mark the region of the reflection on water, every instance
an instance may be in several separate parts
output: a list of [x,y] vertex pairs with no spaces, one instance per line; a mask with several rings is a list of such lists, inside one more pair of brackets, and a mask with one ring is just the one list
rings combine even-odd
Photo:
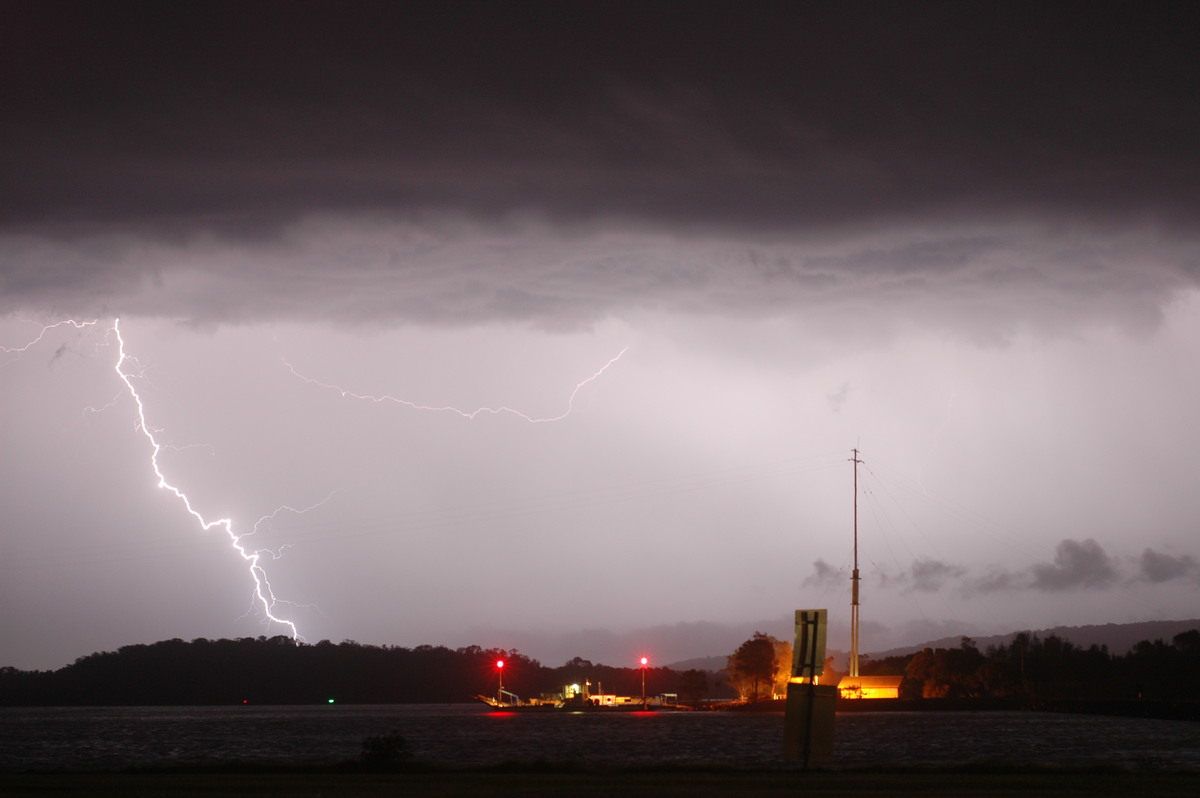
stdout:
[[[787,766],[781,757],[783,717],[779,714],[683,712],[491,714],[473,705],[427,706],[323,706],[306,707],[202,707],[0,708],[0,770],[120,767],[230,761],[325,762],[357,758],[364,738],[399,731],[421,761],[466,765],[537,761],[612,764],[708,762],[736,765]],[[834,766],[861,767],[884,764],[944,764],[989,761],[1068,764],[1101,763],[1200,768],[1200,725],[1193,722],[1016,712],[939,713],[852,713],[837,716]]]

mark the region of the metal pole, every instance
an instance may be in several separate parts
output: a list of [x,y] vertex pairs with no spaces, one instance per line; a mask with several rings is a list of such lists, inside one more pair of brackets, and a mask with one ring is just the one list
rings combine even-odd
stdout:
[[851,647],[849,663],[849,677],[859,677],[859,593],[860,579],[858,557],[857,519],[857,466],[861,461],[858,456],[859,451],[855,447],[852,451],[854,496],[853,507],[853,553],[852,592],[851,633]]

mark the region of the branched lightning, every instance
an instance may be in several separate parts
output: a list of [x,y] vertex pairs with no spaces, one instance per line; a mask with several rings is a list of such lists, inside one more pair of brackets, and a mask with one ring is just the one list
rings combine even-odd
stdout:
[[336,392],[344,398],[380,403],[394,403],[416,410],[452,413],[470,420],[481,414],[489,414],[493,415],[508,414],[514,415],[530,423],[544,423],[561,421],[569,416],[574,410],[575,399],[583,388],[600,377],[627,352],[629,347],[625,347],[616,355],[591,375],[577,384],[569,396],[566,410],[557,416],[547,417],[534,417],[507,406],[497,407],[481,407],[469,412],[452,406],[430,406],[389,395],[359,394],[333,384],[323,382],[302,374],[287,360],[283,359],[284,363],[294,376],[312,385]]
[[[14,347],[0,346],[0,352],[7,354],[14,354],[18,356],[41,342],[45,335],[52,330],[65,325],[71,325],[77,329],[81,329],[96,325],[98,320],[93,320],[81,322],[70,319],[43,326],[35,338],[23,345]],[[12,360],[0,364],[1,368]]]
[[[276,615],[275,610],[281,602],[275,595],[260,560],[265,552],[274,557],[279,556],[264,549],[250,550],[242,543],[242,536],[235,532],[232,518],[209,520],[193,507],[190,499],[182,490],[168,482],[159,464],[159,454],[166,446],[158,441],[155,431],[147,422],[144,404],[134,385],[133,377],[125,368],[127,361],[136,362],[125,352],[125,343],[119,328],[119,319],[114,319],[112,329],[118,343],[118,359],[114,369],[136,404],[139,428],[151,445],[151,466],[158,479],[158,487],[168,491],[180,500],[188,512],[205,531],[220,528],[227,534],[233,548],[247,564],[254,584],[253,599],[262,609],[269,622],[274,622],[287,628],[294,639],[300,637],[294,622]],[[283,506],[256,521],[253,531],[283,510],[302,512]],[[321,506],[328,498],[312,507]]]
[[[246,538],[259,532],[264,525],[269,525],[279,513],[286,511],[298,515],[303,515],[326,504],[337,491],[332,491],[321,501],[307,507],[299,509],[286,505],[281,505],[270,513],[259,518],[255,523],[251,531],[243,534],[242,539]],[[260,552],[266,551],[272,554],[273,559],[279,559],[280,553],[266,549],[259,549]],[[279,550],[291,547],[287,544],[284,544]]]
[[[162,431],[149,423],[144,402],[135,384],[143,375],[144,367],[126,349],[119,318],[114,319],[106,334],[115,338],[119,350],[114,370],[136,407],[136,426],[150,445],[150,465],[157,479],[157,487],[172,493],[205,532],[218,528],[223,530],[233,548],[247,565],[253,584],[250,610],[259,607],[267,620],[285,627],[294,639],[301,639],[295,622],[278,614],[280,605],[297,606],[276,596],[262,563],[268,558],[277,560],[288,546],[284,544],[274,549],[250,546],[249,539],[267,527],[281,511],[302,514],[321,506],[332,498],[333,492],[319,502],[303,509],[282,505],[257,520],[249,532],[236,532],[232,518],[208,519],[195,507],[187,494],[168,480],[160,463],[160,454],[165,450],[178,448],[160,440]],[[498,415],[509,414],[533,424],[561,421],[574,412],[577,396],[586,386],[598,379],[628,351],[627,346],[593,373],[575,385],[568,398],[565,410],[555,416],[535,417],[510,407],[482,407],[469,411],[450,406],[431,406],[388,395],[359,394],[303,375],[287,360],[283,361],[294,376],[314,386],[336,392],[344,398],[381,403],[386,402],[398,404],[414,410],[448,412],[470,420],[482,414]],[[67,325],[80,329],[98,325],[98,320],[81,321],[67,320],[43,326],[34,339],[20,346],[0,346],[0,353],[19,359],[23,353],[40,343],[51,330]],[[103,412],[121,400],[118,392],[109,403],[99,408],[87,407],[84,414]]]

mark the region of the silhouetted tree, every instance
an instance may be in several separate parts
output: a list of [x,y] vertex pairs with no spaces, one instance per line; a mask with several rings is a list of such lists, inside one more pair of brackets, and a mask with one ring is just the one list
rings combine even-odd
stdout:
[[921,696],[926,698],[975,697],[982,696],[980,670],[986,661],[971,639],[964,636],[958,649],[925,649],[915,655],[905,668],[905,677],[921,686]]
[[1193,629],[1178,634],[1173,637],[1173,644],[1179,651],[1188,654],[1200,653],[1200,629]]
[[772,690],[773,696],[781,696],[786,694],[786,685],[791,676],[791,672],[793,656],[793,648],[791,643],[770,637],[774,650],[774,673],[772,679]]
[[688,703],[696,703],[707,694],[708,686],[708,680],[707,675],[704,671],[696,669],[690,669],[682,672],[679,677],[678,692],[681,698]]
[[730,684],[738,690],[741,697],[753,701],[769,696],[768,690],[773,688],[778,672],[777,645],[779,641],[769,635],[756,631],[753,637],[741,644],[729,658],[726,670]]

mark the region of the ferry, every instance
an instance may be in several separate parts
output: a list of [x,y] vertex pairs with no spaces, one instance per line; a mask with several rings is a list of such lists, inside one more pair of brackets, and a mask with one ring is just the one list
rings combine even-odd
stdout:
[[474,698],[496,711],[542,711],[555,710],[572,712],[581,711],[650,711],[678,707],[675,695],[664,695],[644,698],[607,694],[600,691],[592,694],[589,681],[582,684],[566,685],[561,693],[542,694],[539,698],[523,698],[502,688],[494,695],[476,694]]

